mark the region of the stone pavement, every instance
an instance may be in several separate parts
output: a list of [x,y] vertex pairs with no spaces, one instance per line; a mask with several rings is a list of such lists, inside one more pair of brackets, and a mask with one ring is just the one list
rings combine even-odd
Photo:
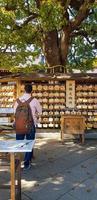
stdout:
[[[63,146],[60,141],[57,139],[40,138],[42,139],[37,138],[35,146],[35,160],[33,160],[32,167],[27,171],[22,171],[22,200],[97,200],[97,139],[87,139],[84,145],[82,145],[76,140],[66,140]],[[0,169],[0,184],[3,182],[8,185],[10,175],[8,169],[2,168],[4,169]],[[10,200],[10,195],[9,191],[5,190],[0,190],[0,200]]]

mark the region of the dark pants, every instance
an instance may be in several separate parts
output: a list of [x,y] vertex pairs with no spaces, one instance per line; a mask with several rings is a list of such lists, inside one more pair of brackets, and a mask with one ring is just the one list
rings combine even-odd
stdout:
[[[22,134],[16,133],[16,140],[24,140],[26,138],[28,140],[34,140],[35,139],[35,135],[36,131],[35,126],[33,126],[30,132],[26,134]],[[30,152],[26,152],[25,155],[24,160],[24,164],[25,166],[29,165],[29,163],[31,160],[33,156],[33,150]]]

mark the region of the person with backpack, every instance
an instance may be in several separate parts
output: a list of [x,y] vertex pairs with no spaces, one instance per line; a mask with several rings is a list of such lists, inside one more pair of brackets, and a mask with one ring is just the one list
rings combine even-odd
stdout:
[[[25,90],[23,95],[17,99],[14,105],[15,121],[16,139],[17,140],[22,140],[26,138],[28,140],[35,140],[36,128],[38,117],[42,112],[42,108],[39,102],[36,98],[33,98],[33,94],[31,97],[32,89],[32,85],[30,84],[26,84],[24,88],[24,90]],[[24,158],[24,169],[29,169],[31,166],[31,161],[33,157],[33,149],[32,152],[26,152]]]

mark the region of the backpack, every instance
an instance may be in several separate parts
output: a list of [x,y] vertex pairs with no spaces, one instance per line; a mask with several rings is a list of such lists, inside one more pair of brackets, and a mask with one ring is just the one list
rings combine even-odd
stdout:
[[30,132],[32,127],[34,126],[34,122],[31,109],[29,104],[32,100],[32,97],[30,97],[27,101],[23,102],[21,102],[18,98],[17,101],[18,105],[16,109],[15,116],[15,129],[17,134],[26,134]]

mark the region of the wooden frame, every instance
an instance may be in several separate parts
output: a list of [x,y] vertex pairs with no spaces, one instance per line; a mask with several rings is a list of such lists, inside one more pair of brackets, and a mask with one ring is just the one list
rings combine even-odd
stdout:
[[83,116],[77,115],[70,115],[66,114],[68,115],[62,115],[61,118],[61,139],[63,143],[64,141],[64,134],[79,134],[80,136],[81,142],[84,143],[85,137],[84,139],[85,124],[85,118]]
[[[18,157],[19,155],[19,160],[17,160],[18,162],[19,163],[15,165],[15,153],[10,153],[10,165],[11,163],[10,167],[11,179],[11,199],[13,200],[18,199],[16,200],[21,200],[21,162],[20,159],[21,161],[19,154]],[[16,186],[16,182],[15,184],[16,180],[15,181],[16,178],[16,170],[17,172],[17,188]],[[17,194],[16,191],[16,187],[17,189]]]

